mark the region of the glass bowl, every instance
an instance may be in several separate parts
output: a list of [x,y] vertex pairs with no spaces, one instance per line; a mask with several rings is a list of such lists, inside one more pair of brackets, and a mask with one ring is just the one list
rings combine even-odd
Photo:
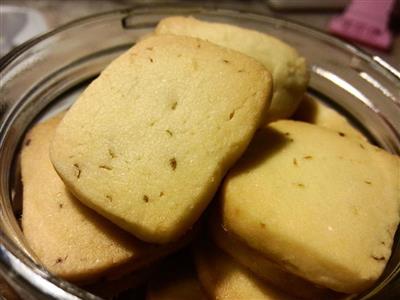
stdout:
[[[113,59],[129,48],[143,35],[151,32],[160,19],[172,15],[192,15],[203,20],[231,23],[274,35],[295,47],[308,61],[311,77],[307,93],[336,108],[365,133],[372,142],[392,153],[400,154],[400,73],[378,57],[370,57],[359,49],[321,32],[299,24],[254,13],[233,11],[213,7],[181,5],[145,5],[91,16],[75,21],[30,41],[15,49],[0,61],[0,201],[0,273],[23,299],[97,299],[97,297],[69,283],[51,275],[42,267],[24,239],[19,224],[21,205],[18,157],[22,139],[26,131],[32,124],[68,108],[86,85]],[[397,232],[393,248],[393,254],[382,276],[373,288],[356,298],[362,299],[382,298],[389,295],[394,296],[400,272],[400,244]]]

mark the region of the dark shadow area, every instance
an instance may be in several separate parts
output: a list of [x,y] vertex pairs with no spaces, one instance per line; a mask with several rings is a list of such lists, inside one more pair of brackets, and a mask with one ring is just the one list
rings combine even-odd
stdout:
[[317,113],[317,107],[315,103],[309,96],[305,95],[302,100],[298,108],[292,117],[293,121],[294,120],[312,123],[316,121],[315,120]]
[[293,142],[293,140],[290,135],[290,133],[282,133],[270,127],[259,129],[256,133],[248,148],[234,169],[233,174],[236,175],[243,173],[247,173],[260,164],[262,164],[265,160],[270,159],[276,154],[289,144]]
[[308,87],[307,92],[309,95],[317,101],[321,101],[323,104],[336,111],[344,117],[345,117],[350,124],[367,138],[369,142],[375,145],[379,145],[376,140],[373,136],[362,124],[357,118],[344,108],[334,101],[328,96],[322,93],[315,89]]

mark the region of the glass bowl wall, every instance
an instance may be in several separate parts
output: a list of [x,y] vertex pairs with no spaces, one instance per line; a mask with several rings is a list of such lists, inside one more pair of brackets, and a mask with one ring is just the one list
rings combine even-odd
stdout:
[[[28,42],[14,50],[0,61],[0,240],[0,274],[26,299],[95,299],[96,297],[64,281],[52,276],[43,269],[25,241],[17,220],[21,213],[18,153],[24,133],[32,124],[68,108],[86,85],[113,59],[133,45],[140,37],[151,32],[160,19],[172,15],[191,15],[204,20],[235,24],[277,36],[297,49],[308,61],[311,77],[308,93],[340,111],[365,133],[371,141],[393,153],[400,154],[400,73],[377,57],[371,57],[354,47],[313,29],[294,23],[257,14],[205,7],[161,5],[148,5],[96,15],[78,20]],[[397,232],[392,256],[383,275],[375,287],[357,298],[366,299],[392,292],[395,285],[395,278],[400,273],[400,243]]]

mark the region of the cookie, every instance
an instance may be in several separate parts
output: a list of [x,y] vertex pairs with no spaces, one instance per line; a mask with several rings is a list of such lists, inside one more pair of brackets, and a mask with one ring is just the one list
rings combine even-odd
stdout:
[[221,46],[229,48],[243,53],[259,61],[271,72],[273,79],[273,95],[270,108],[266,117],[266,122],[290,117],[296,109],[302,98],[308,84],[309,76],[306,66],[305,59],[299,55],[295,49],[282,41],[272,36],[260,32],[239,27],[233,25],[207,22],[198,20],[192,17],[185,17],[177,16],[162,19],[155,30],[155,34],[171,34],[191,36],[207,40]]
[[151,37],[142,41],[111,63],[74,104],[66,115],[58,128],[50,149],[52,162],[64,182],[77,198],[96,211],[144,241],[158,243],[165,243],[177,240],[194,224],[210,201],[226,171],[243,153],[260,123],[268,106],[271,88],[271,78],[269,73],[260,63],[240,53],[217,46],[211,43],[190,37],[164,35]]
[[380,275],[390,257],[394,234],[399,223],[400,171],[400,162],[399,158],[365,142],[346,137],[339,133],[318,126],[300,122],[282,120],[274,123],[258,133],[247,151],[227,176],[221,191],[222,218],[224,226],[252,248],[290,272],[317,284],[343,293],[357,293],[370,287]]
[[197,244],[194,250],[195,254],[195,261],[198,277],[203,287],[211,299],[228,300],[234,299],[239,300],[255,299],[260,300],[294,300],[295,298],[290,296],[279,290],[271,286],[256,276],[244,267],[235,261],[229,256],[208,241],[204,241],[201,243]]
[[350,137],[356,138],[367,142],[367,138],[363,134],[350,124],[348,120],[343,116],[333,109],[324,104],[319,101],[312,98],[306,95],[293,116],[294,120],[302,121],[320,126],[334,130]]
[[55,171],[49,159],[49,144],[62,117],[55,117],[34,127],[27,133],[21,155],[21,167],[23,186],[23,202],[22,229],[28,244],[39,259],[50,272],[65,279],[82,284],[92,283],[99,278],[114,279],[143,267],[168,254],[188,241],[184,240],[174,244],[166,245],[162,247],[145,243],[135,238],[85,206],[67,191],[64,184]]
[[255,250],[251,248],[241,241],[233,234],[224,229],[220,221],[220,216],[215,211],[209,219],[208,226],[208,230],[210,237],[217,247],[218,247],[239,263],[246,267],[255,274],[273,286],[292,295],[301,299],[339,299],[338,295],[330,290],[318,287],[312,283],[281,269],[279,265],[266,258]]

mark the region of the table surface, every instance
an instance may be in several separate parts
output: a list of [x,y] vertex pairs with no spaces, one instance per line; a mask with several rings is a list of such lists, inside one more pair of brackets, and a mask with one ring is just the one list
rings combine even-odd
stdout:
[[[33,8],[39,11],[44,17],[49,28],[52,29],[75,19],[85,16],[114,9],[125,8],[139,3],[160,2],[177,2],[175,1],[133,0],[70,0],[66,1],[58,0],[2,0],[0,3],[0,10],[2,5],[9,5]],[[302,23],[326,32],[329,20],[334,16],[341,13],[340,11],[324,10],[319,11],[313,10],[309,11],[305,10],[279,11],[272,10],[268,5],[268,0],[262,1],[251,0],[247,1],[228,1],[221,0],[217,1],[201,1],[202,3],[207,2],[213,2],[234,9],[244,9],[253,10],[259,13],[263,13],[277,17],[280,17]],[[379,56],[398,69],[400,69],[400,34],[394,36],[393,45],[389,53],[361,46],[368,54]]]

